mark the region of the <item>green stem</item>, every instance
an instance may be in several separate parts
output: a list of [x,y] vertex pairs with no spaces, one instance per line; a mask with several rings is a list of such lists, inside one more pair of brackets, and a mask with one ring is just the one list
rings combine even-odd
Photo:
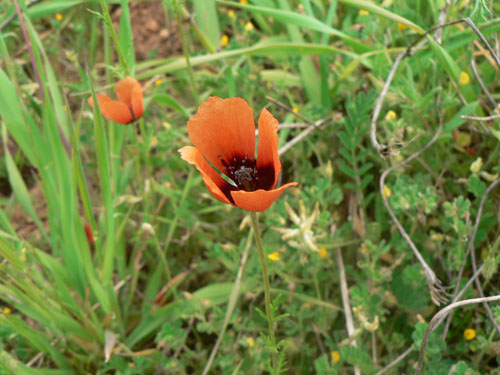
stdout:
[[177,22],[179,26],[179,31],[181,39],[181,42],[186,61],[187,67],[188,72],[190,80],[190,84],[193,92],[193,96],[197,107],[199,105],[199,101],[198,92],[195,84],[194,77],[189,55],[188,47],[186,43],[184,32],[182,19],[181,15],[182,9],[181,11],[181,6],[177,0],[175,2],[175,10]]
[[261,263],[263,276],[265,296],[265,309],[266,311],[269,329],[269,335],[271,342],[272,346],[272,350],[271,354],[272,356],[273,374],[276,374],[278,362],[277,360],[276,345],[274,330],[273,318],[271,310],[270,285],[263,245],[260,231],[256,212],[251,212],[252,224]]
[[127,61],[124,57],[117,34],[116,34],[111,18],[108,7],[105,0],[100,0],[101,10],[102,8],[103,15],[102,15],[108,30],[114,43],[116,51],[118,55],[122,69],[124,69],[127,75],[129,75],[129,69]]

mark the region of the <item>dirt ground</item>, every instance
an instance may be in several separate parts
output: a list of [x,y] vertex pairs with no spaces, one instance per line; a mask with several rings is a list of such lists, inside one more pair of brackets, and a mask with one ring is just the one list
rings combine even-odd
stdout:
[[[182,54],[182,47],[177,22],[171,18],[168,23],[166,23],[164,9],[160,1],[154,1],[148,2],[140,1],[130,2],[130,10],[136,60],[141,61],[150,58],[164,58],[169,56]],[[118,26],[122,10],[121,6],[116,6],[112,13],[112,18],[116,28]]]

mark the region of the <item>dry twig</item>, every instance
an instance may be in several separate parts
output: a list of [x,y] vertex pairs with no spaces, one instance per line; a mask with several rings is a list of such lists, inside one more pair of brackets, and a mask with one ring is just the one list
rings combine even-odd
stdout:
[[388,174],[400,167],[406,166],[411,161],[415,159],[428,149],[438,139],[443,127],[443,122],[439,110],[438,111],[440,118],[439,127],[431,140],[421,149],[407,158],[406,160],[389,168],[382,173],[379,183],[381,195],[385,206],[388,212],[403,238],[404,238],[423,267],[427,283],[429,287],[432,300],[437,305],[446,302],[445,291],[440,280],[437,277],[432,269],[428,265],[411,239],[395,215],[389,204],[388,199],[384,193],[385,180]]
[[[338,247],[336,249],[336,258],[339,271],[340,286],[345,318],[346,320],[346,325],[349,337],[355,337],[355,329],[350,305],[348,288],[346,278],[344,265],[340,246]],[[361,373],[359,367],[354,368],[355,375],[360,375]],[[356,347],[356,341],[354,338],[351,343],[352,346]]]
[[450,311],[458,307],[459,307],[471,304],[484,303],[496,301],[500,301],[500,295],[485,297],[465,300],[453,303],[447,306],[434,315],[428,326],[423,339],[422,343],[419,357],[415,374],[420,375],[423,364],[427,344],[430,334],[437,326],[441,322],[443,317],[447,315]]

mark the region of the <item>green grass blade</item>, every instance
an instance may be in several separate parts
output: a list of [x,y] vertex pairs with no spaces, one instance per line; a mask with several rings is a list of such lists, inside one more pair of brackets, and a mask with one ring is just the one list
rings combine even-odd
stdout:
[[299,26],[311,30],[313,30],[337,36],[350,46],[357,52],[366,52],[371,50],[371,48],[358,40],[336,29],[329,26],[315,18],[304,15],[288,10],[262,7],[244,4],[223,0],[217,0],[217,2],[223,5],[235,7],[260,13],[269,17],[271,17],[280,22],[291,25]]
[[135,56],[133,36],[130,17],[130,12],[129,7],[128,0],[121,0],[122,12],[120,19],[119,30],[119,39],[120,45],[124,55],[124,57],[127,61],[130,72],[128,73],[133,76],[135,72]]
[[[196,66],[232,57],[245,56],[295,56],[319,54],[329,54],[336,53],[345,55],[354,58],[358,56],[357,54],[333,47],[319,44],[295,43],[271,43],[269,44],[260,44],[250,47],[220,52],[213,54],[209,54],[193,57],[190,60],[191,66]],[[150,78],[156,75],[170,73],[182,70],[186,68],[186,63],[184,58],[179,58],[173,61],[170,61],[163,65],[145,70],[136,76],[140,79]],[[140,69],[140,63],[137,68]]]
[[[105,246],[105,254],[103,266],[103,273],[102,277],[105,284],[111,284],[114,266],[115,240],[115,223],[112,192],[111,189],[111,181],[108,146],[106,134],[104,127],[103,120],[92,83],[91,88],[93,100],[95,104],[93,109],[94,117],[94,131],[97,161],[100,179],[100,184],[105,208],[106,226],[106,232],[107,236]],[[90,71],[88,74],[90,80]]]
[[432,52],[440,64],[450,77],[455,83],[457,87],[468,102],[475,100],[475,95],[472,89],[471,85],[468,84],[463,86],[459,85],[461,70],[458,65],[449,53],[430,36],[427,36],[427,39],[431,47]]
[[362,9],[390,20],[401,23],[407,26],[416,32],[420,34],[426,33],[424,29],[403,17],[400,16],[385,9],[365,0],[337,0],[340,2],[357,8]]
[[209,41],[213,49],[219,45],[221,36],[218,17],[216,7],[215,0],[193,0],[195,11],[195,18],[200,28]]
[[[311,102],[317,105],[321,105],[321,91],[320,80],[316,71],[314,64],[309,56],[303,56],[299,63],[299,67],[301,74],[303,86]],[[304,41],[298,27],[292,22],[286,24],[289,36],[293,43],[303,43]],[[289,6],[287,0],[279,0],[279,4],[282,9],[279,11],[284,11],[296,15],[295,13],[289,11]],[[301,17],[305,16],[299,15]],[[308,18],[315,19],[310,17]]]

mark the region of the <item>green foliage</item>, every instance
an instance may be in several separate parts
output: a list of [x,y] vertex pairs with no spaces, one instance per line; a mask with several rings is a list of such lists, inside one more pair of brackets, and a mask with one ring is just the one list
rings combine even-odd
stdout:
[[[436,143],[417,158],[388,175],[382,190],[394,213],[422,255],[444,285],[464,287],[473,272],[467,251],[483,194],[500,172],[497,121],[478,123],[461,117],[492,115],[498,99],[497,69],[472,31],[463,24],[445,28],[439,44],[432,33],[398,66],[377,120],[376,138],[393,151],[384,159],[372,146],[370,135],[374,107],[397,55],[439,21],[446,1],[293,0],[207,1],[164,0],[141,2],[140,7],[151,11],[144,20],[136,2],[125,0],[55,0],[32,3],[20,0],[25,27],[20,27],[13,1],[0,3],[0,120],[2,131],[0,174],[0,373],[21,375],[188,374],[272,374],[272,352],[277,354],[276,374],[336,375],[350,373],[374,374],[410,347],[414,350],[392,369],[393,373],[412,373],[428,322],[441,307],[434,306],[423,269],[386,211],[378,182],[383,171],[424,147],[443,120],[443,131]],[[256,119],[265,106],[282,124],[278,138],[282,168],[278,185],[297,180],[299,187],[286,190],[259,219],[270,278],[275,341],[269,336],[260,263],[246,212],[213,199],[196,168],[182,161],[177,150],[191,144],[185,124],[209,96],[240,96],[250,103]],[[472,305],[454,310],[445,339],[441,325],[430,336],[424,362],[425,374],[495,374],[500,354],[497,334],[483,307]],[[477,263],[482,266],[480,281],[485,295],[497,295],[500,238],[498,187],[486,199],[474,243]],[[145,112],[140,121],[124,126],[105,119],[97,105],[90,109],[87,99],[103,93],[114,97],[116,82],[129,74],[142,82]],[[491,44],[500,30],[498,3],[484,0],[450,2],[446,15],[449,21],[470,16]],[[348,332],[340,283],[345,280],[355,331]],[[168,56],[140,60],[139,48],[148,46],[147,56]],[[482,84],[473,76],[470,60],[474,59]],[[461,298],[477,298],[473,284]],[[495,318],[500,319],[500,307],[490,304]],[[475,338],[464,338],[465,330],[474,328]]]

